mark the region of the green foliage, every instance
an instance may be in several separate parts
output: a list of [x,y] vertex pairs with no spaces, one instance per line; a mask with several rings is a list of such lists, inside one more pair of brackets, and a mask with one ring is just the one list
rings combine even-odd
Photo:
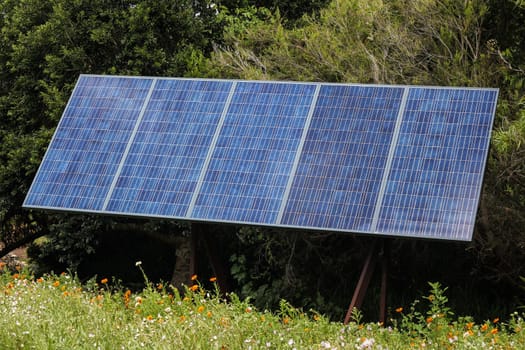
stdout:
[[281,300],[279,312],[259,311],[246,300],[231,294],[226,302],[217,291],[206,291],[199,283],[190,288],[186,288],[183,296],[176,289],[160,284],[149,283],[139,292],[121,289],[104,277],[81,284],[77,278],[68,274],[48,275],[35,279],[25,270],[15,274],[0,270],[0,341],[4,349],[37,348],[68,349],[117,348],[136,349],[140,348],[161,349],[186,348],[219,349],[223,348],[286,349],[373,349],[377,348],[400,349],[415,348],[438,349],[476,349],[485,348],[498,349],[521,348],[525,345],[525,321],[520,313],[512,313],[507,324],[497,319],[478,324],[465,317],[454,319],[445,304],[444,290],[437,284],[431,284],[431,292],[434,298],[428,297],[429,305],[423,315],[435,315],[431,320],[421,314],[402,314],[401,324],[386,327],[376,323],[351,322],[347,325],[330,321],[316,312],[305,312]]

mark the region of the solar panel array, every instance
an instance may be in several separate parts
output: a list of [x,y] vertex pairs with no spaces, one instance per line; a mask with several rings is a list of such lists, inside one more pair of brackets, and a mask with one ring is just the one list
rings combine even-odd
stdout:
[[453,240],[470,240],[472,236],[498,94],[496,89],[251,81],[81,75],[24,203],[25,207],[32,208],[258,225]]

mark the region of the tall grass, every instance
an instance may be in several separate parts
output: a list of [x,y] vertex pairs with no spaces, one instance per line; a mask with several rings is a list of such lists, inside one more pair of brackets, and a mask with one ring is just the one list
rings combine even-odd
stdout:
[[206,291],[199,284],[187,289],[183,297],[175,289],[149,283],[141,292],[136,293],[117,287],[105,278],[83,284],[70,274],[49,275],[36,279],[24,271],[14,274],[4,271],[0,275],[0,349],[273,349],[405,349],[414,348],[437,349],[525,349],[525,324],[520,314],[514,313],[505,324],[495,319],[477,325],[469,317],[455,317],[447,307],[444,291],[438,284],[432,284],[430,294],[405,309],[399,307],[390,325],[385,326],[375,323],[361,323],[359,313],[355,313],[356,322],[345,325],[329,320],[313,311],[304,312],[283,301],[278,312],[255,310],[248,300],[241,300],[232,294],[225,301],[216,290]]

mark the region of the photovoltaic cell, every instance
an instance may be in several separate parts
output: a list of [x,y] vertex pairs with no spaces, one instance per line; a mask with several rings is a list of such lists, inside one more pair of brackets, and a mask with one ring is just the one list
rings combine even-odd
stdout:
[[439,88],[410,88],[409,95],[390,175],[387,184],[378,227],[379,233],[449,239],[464,239],[472,233],[481,187],[497,94],[496,90],[451,89]]
[[340,86],[322,86],[290,194],[283,218],[282,224],[293,226],[310,227],[356,231],[369,231],[381,181],[400,105],[403,88]]
[[486,89],[217,80],[95,76],[81,75],[24,203],[24,207],[47,209],[260,225],[452,240],[471,240],[498,94],[497,89]]
[[26,206],[88,210],[101,210],[109,188],[149,89],[152,79],[141,78],[135,79],[108,77],[81,76],[77,84],[51,143],[24,204]]
[[239,82],[223,125],[193,212],[191,216],[198,219],[259,223],[275,223],[292,165],[294,160],[315,89],[313,85],[287,83],[275,84],[249,82]]
[[117,183],[108,205],[107,211],[114,212],[146,214],[165,216],[185,216],[212,138],[215,132],[232,83],[223,81],[177,80],[159,80],[155,87]]

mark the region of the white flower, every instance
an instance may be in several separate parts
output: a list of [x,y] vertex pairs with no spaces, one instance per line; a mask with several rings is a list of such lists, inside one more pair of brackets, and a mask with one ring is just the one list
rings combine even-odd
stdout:
[[321,341],[320,345],[322,348],[329,349],[331,348],[331,344],[327,341]]
[[137,261],[135,264],[137,266],[139,266],[143,263],[141,261]]
[[291,346],[294,344],[294,340],[293,339],[289,339],[288,341],[288,345]]
[[359,345],[359,349],[371,349],[373,346],[375,342],[376,341],[372,338],[368,339],[369,338],[365,338],[362,342],[360,346]]

